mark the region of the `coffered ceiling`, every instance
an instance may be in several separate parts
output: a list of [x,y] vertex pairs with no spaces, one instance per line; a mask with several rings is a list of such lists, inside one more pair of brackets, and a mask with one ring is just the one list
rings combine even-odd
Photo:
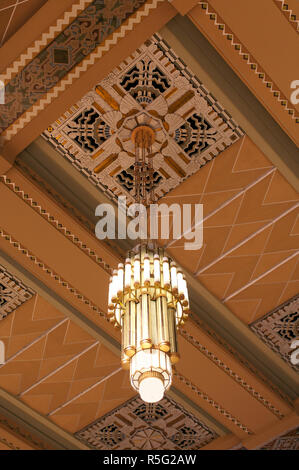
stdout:
[[[298,78],[291,51],[298,49],[298,10],[296,1],[268,0],[247,2],[211,0],[207,2],[173,0],[99,1],[34,2],[9,2],[0,10],[1,76],[6,86],[6,102],[1,107],[0,192],[1,196],[0,257],[0,340],[5,344],[5,363],[0,366],[0,449],[242,449],[296,449],[298,445],[298,366],[290,362],[291,342],[298,337],[298,245],[298,106],[290,101],[290,82]],[[192,251],[184,251],[184,239],[158,240],[185,270],[190,288],[192,316],[179,333],[180,360],[174,370],[173,386],[160,403],[151,406],[143,403],[130,386],[128,373],[120,368],[120,335],[107,320],[107,292],[110,272],[124,256],[131,241],[100,241],[94,236],[95,207],[101,202],[117,203],[117,196],[124,195],[132,202],[132,168],[134,151],[129,132],[139,123],[146,123],[156,130],[154,169],[155,194],[159,204],[203,203],[203,248]]]

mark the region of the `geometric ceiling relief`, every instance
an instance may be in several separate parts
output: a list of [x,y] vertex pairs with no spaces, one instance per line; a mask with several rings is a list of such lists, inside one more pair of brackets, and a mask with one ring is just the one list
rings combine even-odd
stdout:
[[121,195],[126,195],[129,201],[134,201],[133,177],[135,150],[131,137],[132,130],[139,125],[149,125],[155,132],[155,140],[152,146],[153,160],[153,182],[156,199],[159,199],[240,138],[244,133],[227,112],[162,39],[156,34],[116,68],[90,92],[58,119],[43,133],[43,137],[48,141],[94,184],[106,192],[108,196],[114,199]]
[[286,434],[275,439],[261,448],[261,450],[299,450],[299,428],[298,428]]
[[197,450],[215,439],[218,435],[172,399],[164,397],[159,403],[146,403],[135,397],[123,405],[115,409],[75,434],[75,436],[93,449],[106,450]]
[[11,274],[0,264],[0,320],[4,319],[7,315],[14,311],[15,309],[28,300],[34,295],[34,291],[30,288],[24,285],[16,276]]
[[297,371],[299,371],[299,366],[291,363],[290,356],[293,350],[290,347],[293,340],[299,339],[299,296],[292,299],[250,325],[251,330],[261,338],[270,348],[279,353],[282,359],[284,360]]

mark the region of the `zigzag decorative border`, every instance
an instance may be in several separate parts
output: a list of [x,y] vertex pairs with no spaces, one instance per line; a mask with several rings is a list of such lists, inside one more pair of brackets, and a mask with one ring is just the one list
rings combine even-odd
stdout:
[[273,0],[275,5],[282,11],[284,15],[287,19],[291,25],[298,33],[299,31],[299,21],[296,16],[291,9],[289,9],[287,2],[284,0]]
[[205,13],[214,24],[214,25],[230,43],[247,64],[254,73],[258,75],[258,78],[262,80],[265,85],[277,100],[294,120],[299,124],[299,115],[295,109],[291,105],[289,101],[281,92],[272,81],[270,81],[262,68],[252,56],[245,48],[238,39],[229,29],[222,19],[210,5],[207,1],[199,1],[198,3],[205,12]]
[[107,323],[109,320],[105,314],[90,300],[83,295],[76,289],[65,280],[58,274],[36,257],[33,253],[28,250],[9,234],[2,229],[0,229],[0,235],[4,240],[9,242],[11,245],[28,258],[37,266],[62,286],[66,288],[70,292],[78,299],[90,307],[93,312],[101,317],[106,319]]
[[236,418],[229,412],[211,398],[205,393],[203,392],[195,385],[188,379],[181,374],[175,370],[174,373],[174,377],[178,378],[182,382],[201,398],[206,401],[221,414],[231,421],[234,424],[249,435],[253,435],[254,434],[248,427],[244,425]]
[[35,104],[9,127],[1,134],[1,144],[10,141],[12,137],[42,111],[68,87],[85,72],[100,58],[119,42],[119,40],[125,37],[129,31],[133,30],[134,25],[139,24],[143,18],[148,16],[151,10],[157,8],[158,4],[165,0],[148,0],[144,5],[131,16],[111,35],[86,58],[78,65],[48,93]]
[[280,411],[280,410],[273,405],[257,391],[251,386],[241,377],[219,359],[215,354],[211,352],[205,347],[195,338],[185,330],[180,329],[180,332],[183,337],[199,351],[204,354],[207,358],[213,362],[251,395],[261,403],[276,416],[280,419],[284,419],[284,415]]
[[5,83],[18,73],[20,69],[26,65],[44,48],[67,26],[71,23],[71,21],[79,15],[87,6],[93,2],[93,0],[78,0],[80,1],[72,6],[71,10],[65,12],[62,18],[57,20],[56,24],[50,27],[47,32],[43,33],[39,39],[35,41],[33,45],[27,48],[26,52],[20,55],[20,57],[13,62],[12,66],[8,67],[4,75],[1,75],[1,79]]
[[112,268],[108,264],[104,262],[102,258],[97,255],[94,250],[91,249],[87,246],[75,235],[56,219],[48,212],[44,209],[18,186],[13,182],[5,175],[0,176],[0,180],[13,192],[28,205],[34,209],[38,213],[67,238],[94,261],[99,265],[110,275],[111,275]]

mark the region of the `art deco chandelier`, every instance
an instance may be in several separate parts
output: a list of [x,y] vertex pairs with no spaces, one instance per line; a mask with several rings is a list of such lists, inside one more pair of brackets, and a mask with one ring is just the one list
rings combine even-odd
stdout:
[[[111,277],[109,286],[108,313],[110,320],[114,325],[122,330],[122,346],[121,361],[124,369],[129,369],[132,387],[138,392],[143,401],[151,403],[156,402],[162,399],[165,391],[169,389],[172,381],[172,367],[179,359],[177,344],[177,330],[188,318],[189,306],[188,293],[186,280],[181,270],[171,258],[161,248],[157,248],[150,240],[143,240],[128,254],[124,264],[120,263]],[[136,202],[147,206],[154,202],[152,153],[151,148],[155,138],[155,131],[147,125],[136,126],[131,136],[135,146],[134,181]]]

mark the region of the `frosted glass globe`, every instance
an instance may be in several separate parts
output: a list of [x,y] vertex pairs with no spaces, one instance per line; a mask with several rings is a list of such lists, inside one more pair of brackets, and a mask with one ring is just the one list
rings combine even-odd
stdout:
[[164,387],[163,383],[161,379],[157,377],[146,377],[140,382],[139,389],[139,393],[142,400],[149,403],[154,403],[159,401],[163,398],[164,394]]

